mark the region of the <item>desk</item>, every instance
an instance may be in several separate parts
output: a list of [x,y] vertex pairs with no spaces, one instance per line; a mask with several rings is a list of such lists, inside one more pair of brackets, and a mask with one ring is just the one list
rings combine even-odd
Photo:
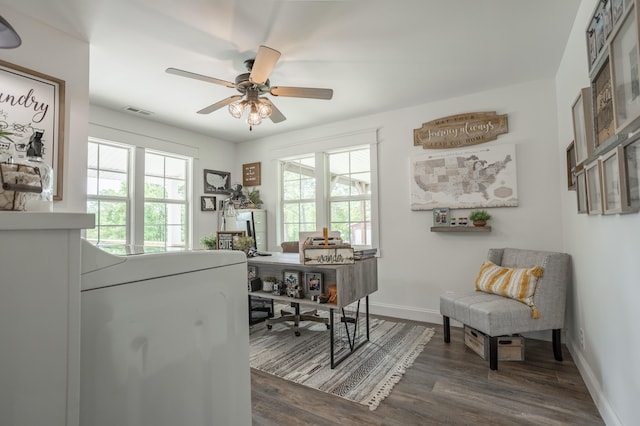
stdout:
[[[258,277],[274,276],[282,280],[284,271],[298,271],[303,278],[305,272],[321,272],[323,276],[323,283],[325,290],[328,285],[335,284],[337,292],[337,302],[322,304],[314,302],[306,294],[304,299],[295,299],[285,296],[274,295],[267,292],[257,291],[248,294],[260,297],[267,298],[286,303],[297,303],[317,309],[329,310],[330,314],[330,324],[329,324],[331,368],[335,367],[369,339],[369,294],[378,290],[377,269],[377,258],[371,258],[357,261],[353,264],[343,265],[304,265],[300,260],[299,253],[272,253],[272,256],[259,256],[248,259],[248,266],[256,266]],[[336,359],[335,337],[336,327],[334,316],[335,310],[339,310],[340,322],[344,327],[349,347],[343,355]],[[366,340],[359,336],[360,303],[361,299],[365,299]],[[347,314],[346,308],[352,304],[356,305],[354,314]]]

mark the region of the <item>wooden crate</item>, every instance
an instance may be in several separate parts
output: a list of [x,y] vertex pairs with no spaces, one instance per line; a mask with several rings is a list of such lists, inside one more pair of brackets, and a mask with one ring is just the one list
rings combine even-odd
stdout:
[[[501,336],[497,338],[498,340],[498,361],[520,361],[524,360],[524,338],[521,336]],[[485,360],[489,358],[489,336],[479,331],[465,325],[464,328],[464,339],[465,345],[471,349]]]

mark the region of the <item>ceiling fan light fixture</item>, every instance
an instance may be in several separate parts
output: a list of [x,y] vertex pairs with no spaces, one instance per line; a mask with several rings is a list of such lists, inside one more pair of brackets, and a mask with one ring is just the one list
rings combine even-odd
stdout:
[[242,115],[247,104],[247,103],[246,99],[242,101],[230,104],[228,108],[231,115],[235,118],[239,119]]
[[247,123],[251,126],[256,126],[262,123],[262,118],[255,103],[252,103],[251,106],[250,112],[247,119]]
[[272,108],[270,102],[264,99],[260,99],[259,102],[257,109],[259,114],[261,118],[268,118],[272,113]]

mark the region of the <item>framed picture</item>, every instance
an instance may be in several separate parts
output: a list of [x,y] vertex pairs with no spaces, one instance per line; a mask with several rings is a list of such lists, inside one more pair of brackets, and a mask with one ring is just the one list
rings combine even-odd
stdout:
[[620,171],[622,167],[622,157],[621,153],[622,147],[619,147],[610,151],[601,158],[601,177],[603,209],[604,214],[622,213],[622,196],[620,182]]
[[450,227],[450,208],[433,208],[433,227]]
[[594,145],[594,151],[601,146],[605,145],[611,137],[615,136],[615,128],[613,108],[612,89],[610,62],[607,58],[599,70],[592,83],[592,96],[594,136],[595,136]]
[[224,194],[229,193],[230,185],[230,173],[228,172],[219,171],[204,169],[204,193],[215,193]]
[[589,69],[591,69],[596,60],[598,52],[596,46],[595,27],[595,23],[596,22],[592,21],[590,26],[587,31],[586,35],[587,41],[587,51],[588,55]]
[[575,190],[575,184],[576,186],[575,177],[576,160],[575,153],[575,144],[573,140],[566,149],[566,167],[568,190]]
[[248,266],[248,275],[247,277],[249,282],[255,278],[258,277],[258,272],[257,267],[253,266]]
[[286,287],[289,288],[295,288],[295,287],[300,285],[300,272],[296,271],[284,271],[283,274],[283,281]]
[[580,214],[584,214],[588,213],[586,181],[585,170],[580,170],[576,172],[576,185],[577,207],[577,212]]
[[615,25],[623,14],[624,10],[624,0],[612,0],[612,18],[614,25]]
[[233,245],[234,237],[243,237],[247,235],[245,231],[236,230],[238,231],[217,231],[217,249],[222,250],[233,250]]
[[604,23],[602,16],[600,11],[596,13],[594,18],[595,22],[594,28],[595,30],[596,45],[597,53],[601,51],[605,44]]
[[257,186],[261,185],[261,163],[259,162],[253,163],[243,164],[243,186],[246,187]]
[[583,164],[591,155],[592,151],[593,143],[592,112],[591,101],[591,88],[583,88],[574,102],[572,106],[572,111],[574,135],[574,146],[576,161],[576,166]]
[[603,21],[605,40],[611,33],[613,27],[613,23],[611,11],[611,1],[606,0],[602,6],[602,10],[601,14]]
[[618,21],[622,15],[624,11],[624,0],[611,0],[611,19],[613,19],[613,24],[615,25]]
[[[26,151],[29,140],[36,131],[43,133],[43,161],[51,166],[52,174],[53,200],[62,200],[64,160],[64,123],[65,101],[65,81],[7,62],[0,60],[0,84],[4,101],[0,110],[0,131],[11,133],[8,137],[12,140],[17,151]],[[29,96],[30,107],[26,108],[23,102],[18,102],[18,100]],[[15,98],[16,102],[8,102],[9,97]]]
[[305,289],[310,296],[321,294],[323,291],[323,286],[322,273],[316,272],[311,272],[309,273],[305,273]]
[[622,181],[624,182],[622,190],[625,195],[623,199],[625,211],[638,211],[640,208],[640,137],[636,137],[635,139],[627,141],[622,147],[624,168]]
[[201,211],[216,211],[216,197],[212,196],[201,196]]
[[629,14],[616,34],[612,42],[612,55],[614,67],[615,108],[617,128],[618,132],[629,125],[640,116],[640,66],[638,44],[638,29],[635,14]]
[[587,207],[587,212],[591,215],[602,214],[602,205],[600,171],[600,160],[596,160],[584,166],[586,177]]

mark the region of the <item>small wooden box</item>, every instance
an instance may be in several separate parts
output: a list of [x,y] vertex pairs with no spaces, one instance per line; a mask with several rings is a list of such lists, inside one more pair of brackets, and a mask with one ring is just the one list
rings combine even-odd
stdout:
[[[521,336],[501,336],[497,338],[498,340],[498,361],[520,361],[524,360],[524,338]],[[479,331],[465,325],[464,328],[464,339],[465,345],[481,356],[485,360],[489,358],[489,336]]]

